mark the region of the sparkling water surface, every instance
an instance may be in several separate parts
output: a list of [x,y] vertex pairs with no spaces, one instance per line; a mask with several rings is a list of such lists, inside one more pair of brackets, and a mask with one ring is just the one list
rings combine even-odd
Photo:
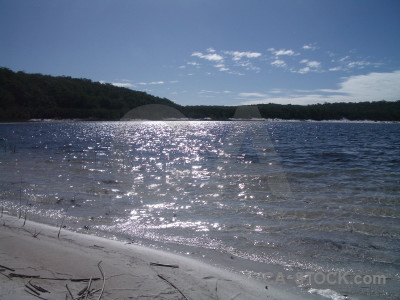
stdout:
[[[15,215],[26,213],[28,219],[56,225],[65,217],[67,227],[79,231],[185,253],[258,277],[271,270],[271,266],[290,272],[302,270],[323,272],[348,271],[352,274],[384,274],[391,281],[384,286],[375,286],[373,291],[360,287],[357,293],[363,295],[376,295],[394,299],[399,292],[396,286],[400,278],[400,124],[365,123],[293,122],[234,122],[190,121],[142,122],[67,122],[0,124],[0,199],[3,209]],[[336,290],[346,291],[350,287],[338,286]]]

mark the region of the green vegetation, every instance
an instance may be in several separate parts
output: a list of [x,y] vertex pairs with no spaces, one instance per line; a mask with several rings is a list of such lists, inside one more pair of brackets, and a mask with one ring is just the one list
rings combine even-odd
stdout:
[[251,106],[247,111],[252,113],[246,114],[246,109],[241,108],[242,114],[237,115],[237,107],[231,106],[180,106],[165,98],[160,98],[141,92],[92,81],[87,79],[76,79],[69,77],[56,77],[38,74],[27,74],[23,72],[14,72],[5,68],[0,68],[0,121],[22,121],[32,119],[73,119],[96,120],[119,120],[128,112],[133,109],[148,104],[157,104],[166,105],[179,111],[186,117],[198,119],[209,118],[215,120],[225,120],[235,117],[253,117],[308,120],[332,120],[336,119],[388,121],[400,121],[400,101],[392,102],[381,101],[377,102],[343,103],[328,103],[304,106],[300,105],[258,104],[259,115],[251,114],[258,110]]
[[16,73],[4,68],[0,68],[0,121],[10,121],[36,119],[72,119],[103,120],[119,120],[125,113],[134,108],[147,104],[162,104],[174,107],[179,109],[179,106],[168,100],[152,96],[144,92],[135,91],[124,88],[116,87],[110,84],[104,84],[86,79],[76,79],[69,77],[55,77],[38,74],[28,74],[21,72]]

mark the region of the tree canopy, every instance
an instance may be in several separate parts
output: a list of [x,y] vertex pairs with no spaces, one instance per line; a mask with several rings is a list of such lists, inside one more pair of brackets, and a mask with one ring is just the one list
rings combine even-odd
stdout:
[[[178,111],[187,118],[221,120],[227,120],[231,118],[253,118],[251,117],[308,120],[339,120],[344,118],[350,120],[400,121],[400,101],[390,102],[385,101],[350,103],[329,103],[304,106],[298,105],[260,104],[247,109],[240,107],[242,113],[238,115],[238,107],[232,106],[181,106],[165,98],[156,97],[143,92],[92,81],[87,79],[78,79],[64,76],[58,77],[39,74],[29,74],[22,72],[14,72],[6,68],[0,68],[0,121],[22,121],[32,119],[73,119],[96,120],[119,120],[133,109],[149,104],[166,105]],[[250,113],[255,111],[256,106],[257,115]]]

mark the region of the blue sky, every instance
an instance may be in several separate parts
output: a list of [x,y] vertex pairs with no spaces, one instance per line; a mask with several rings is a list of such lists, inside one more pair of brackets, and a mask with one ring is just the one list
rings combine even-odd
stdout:
[[148,92],[183,105],[230,105],[264,103],[299,104],[388,100],[400,100],[400,0],[124,0],[67,0],[0,0],[0,66],[17,71],[86,78]]

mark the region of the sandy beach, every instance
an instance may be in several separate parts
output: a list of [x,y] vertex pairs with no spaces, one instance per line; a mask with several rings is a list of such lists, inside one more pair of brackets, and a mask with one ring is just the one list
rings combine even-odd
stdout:
[[304,291],[287,286],[274,286],[217,268],[189,258],[140,246],[77,233],[62,229],[59,236],[59,228],[28,221],[14,217],[3,215],[1,219],[0,234],[0,299],[87,299],[142,299],[321,299]]

